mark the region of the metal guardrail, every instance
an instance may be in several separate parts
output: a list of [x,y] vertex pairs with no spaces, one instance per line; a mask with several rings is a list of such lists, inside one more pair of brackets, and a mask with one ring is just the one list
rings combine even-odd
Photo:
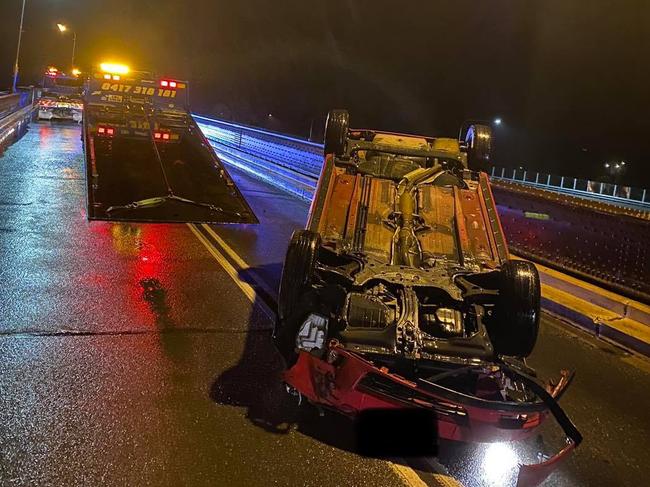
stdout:
[[21,89],[18,93],[6,94],[0,95],[0,153],[10,144],[21,137],[26,131],[32,112],[34,100],[34,94],[33,89]]
[[208,118],[203,116],[193,115],[198,124],[219,155],[224,161],[245,171],[306,201],[311,201],[323,160],[323,145],[301,139],[267,131],[257,128]]
[[[615,206],[608,202],[587,199],[576,193],[572,195],[511,181],[506,178],[494,177],[493,186],[498,209],[511,249],[521,256],[596,283],[620,293],[650,303],[650,213],[644,210]],[[195,116],[200,127],[221,158],[226,162],[287,191],[307,201],[311,201],[323,160],[322,145],[296,138],[234,123]]]
[[511,251],[518,255],[589,281],[644,302],[650,302],[650,213],[556,193],[505,181],[493,181],[492,186],[500,217]]
[[20,94],[16,93],[17,94],[8,94],[0,96],[0,121],[20,108],[20,104],[21,98]]
[[595,200],[603,201],[618,205],[650,210],[650,192],[646,189],[584,179],[575,178],[518,169],[509,169],[493,166],[490,172],[492,178],[496,180],[512,181],[538,188]]

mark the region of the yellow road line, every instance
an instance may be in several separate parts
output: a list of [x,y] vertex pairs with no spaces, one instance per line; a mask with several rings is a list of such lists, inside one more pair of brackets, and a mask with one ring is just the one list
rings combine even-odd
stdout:
[[246,282],[240,279],[238,272],[230,263],[201,233],[194,224],[187,224],[190,229],[201,243],[205,246],[208,251],[215,259],[243,292],[246,297],[251,301],[251,303],[259,305],[262,310],[272,323],[275,319],[275,314],[261,299],[257,299],[257,294],[252,286]]
[[419,476],[413,469],[409,467],[399,463],[395,463],[391,461],[387,461],[392,470],[396,473],[400,480],[410,487],[429,487]]
[[255,280],[255,284],[261,288],[271,297],[277,300],[277,290],[274,290],[259,277],[247,262],[246,262],[222,239],[208,224],[202,224],[202,226],[210,235],[225,251],[236,264],[243,270],[250,270],[251,278]]
[[406,465],[406,462],[400,458],[395,458],[395,461],[388,461],[389,465],[401,480],[410,487],[464,487],[459,481],[448,475],[438,473],[439,467],[425,458],[425,463],[433,469],[427,472],[427,479],[431,481],[428,483],[423,480],[414,469]]
[[[464,487],[462,483],[458,480],[449,475],[439,473],[435,473],[434,477],[437,483],[442,487]],[[434,471],[438,472],[443,468],[438,461],[431,458],[424,458],[426,464],[428,464],[432,469]]]

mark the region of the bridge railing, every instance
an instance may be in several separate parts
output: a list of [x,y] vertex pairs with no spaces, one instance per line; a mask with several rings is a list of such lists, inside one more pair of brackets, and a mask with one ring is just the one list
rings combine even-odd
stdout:
[[193,115],[207,138],[213,145],[223,160],[305,200],[311,201],[323,161],[323,146],[306,140],[264,130],[254,127]]
[[[551,192],[547,188],[521,184],[521,178],[514,181],[496,175],[493,179],[493,187],[499,213],[512,251],[526,258],[597,283],[618,292],[650,303],[650,212],[638,208],[622,206],[583,197],[579,193]],[[311,201],[323,160],[322,145],[253,127],[196,116],[199,125],[222,160],[305,200]]]
[[34,98],[34,90],[31,88],[25,88],[16,93],[0,93],[0,153],[9,145],[23,135],[26,131],[33,108]]
[[625,206],[650,209],[650,193],[647,189],[577,178],[563,176],[520,169],[512,169],[494,166],[489,173],[493,179],[515,182],[539,188],[586,198],[604,201]]

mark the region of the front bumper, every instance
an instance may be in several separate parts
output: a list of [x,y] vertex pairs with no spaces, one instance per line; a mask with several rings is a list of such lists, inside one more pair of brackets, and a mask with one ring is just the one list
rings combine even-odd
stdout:
[[540,464],[521,466],[519,485],[536,485],[545,479],[556,467],[583,439],[556,401],[569,384],[573,375],[563,370],[560,380],[555,384],[541,385],[535,379],[513,370],[508,371],[526,384],[539,397],[541,401],[519,403],[489,400],[461,393],[425,380],[411,381],[391,373],[385,368],[379,368],[363,358],[334,342],[329,346],[325,361],[301,350],[296,364],[284,373],[284,381],[313,403],[333,408],[345,414],[354,415],[369,409],[426,408],[434,411],[437,419],[438,438],[468,442],[486,442],[519,440],[529,437],[550,413],[554,416],[567,435],[567,446],[555,456]]
[[38,118],[41,120],[71,120],[77,122],[81,122],[82,118],[82,111],[74,109],[66,109],[62,110],[48,108],[44,109],[38,109]]

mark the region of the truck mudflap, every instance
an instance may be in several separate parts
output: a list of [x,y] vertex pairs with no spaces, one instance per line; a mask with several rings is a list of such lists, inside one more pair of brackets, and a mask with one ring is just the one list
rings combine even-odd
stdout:
[[374,365],[360,356],[345,349],[337,343],[330,343],[324,360],[304,351],[300,352],[296,364],[284,372],[283,379],[288,386],[315,404],[332,408],[346,415],[354,415],[369,409],[426,408],[436,413],[438,437],[443,439],[468,442],[487,442],[520,440],[531,437],[548,414],[552,414],[567,436],[567,444],[560,452],[540,464],[520,465],[517,487],[535,486],[544,481],[582,440],[582,436],[561,408],[557,401],[571,381],[573,374],[563,370],[559,381],[542,385],[535,379],[505,364],[509,376],[515,376],[534,391],[540,401],[521,403],[487,400],[455,391],[428,381],[413,382]]

